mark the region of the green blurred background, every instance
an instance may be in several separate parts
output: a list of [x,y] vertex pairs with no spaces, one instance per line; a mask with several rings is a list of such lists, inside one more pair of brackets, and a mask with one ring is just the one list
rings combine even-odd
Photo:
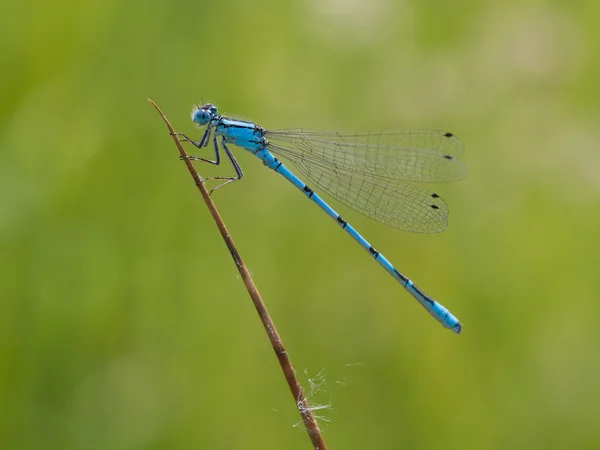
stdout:
[[[0,139],[0,449],[304,449],[311,448],[280,368],[234,265],[163,124],[146,97],[156,100],[178,130],[201,136],[188,119],[193,104],[211,100],[226,114],[255,121],[268,128],[315,127],[333,130],[431,128],[450,130],[463,139],[469,175],[462,182],[435,187],[451,206],[449,229],[438,235],[416,235],[387,228],[332,202],[392,262],[461,318],[465,328],[462,337],[445,330],[319,210],[286,182],[244,151],[236,151],[246,179],[216,193],[215,200],[260,289],[313,403],[326,407],[318,411],[330,449],[600,449],[599,267],[600,189],[600,2],[517,2],[350,0],[227,2],[31,1],[6,3],[0,23],[1,76]],[[203,175],[231,174],[230,168],[201,167]]]

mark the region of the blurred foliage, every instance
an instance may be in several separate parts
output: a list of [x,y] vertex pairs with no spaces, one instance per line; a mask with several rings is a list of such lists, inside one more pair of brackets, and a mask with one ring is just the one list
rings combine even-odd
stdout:
[[[392,230],[331,203],[401,269],[461,318],[466,331],[459,338],[441,327],[352,241],[290,185],[245,152],[237,151],[246,179],[215,194],[216,201],[270,309],[298,372],[318,385],[310,400],[331,407],[319,411],[330,449],[600,449],[600,357],[597,350],[600,282],[600,151],[600,2],[518,2],[347,0],[212,2],[26,1],[5,3],[0,30],[0,255],[0,447],[4,449],[310,449],[284,379],[230,257],[160,119],[145,98],[155,99],[178,130],[201,135],[188,121],[192,105],[203,100],[217,104],[222,112],[267,126],[337,129],[437,128],[451,130],[464,140],[469,175],[463,182],[435,187],[451,205],[450,227],[441,235],[421,236]],[[227,168],[200,167],[203,174],[229,173]]]

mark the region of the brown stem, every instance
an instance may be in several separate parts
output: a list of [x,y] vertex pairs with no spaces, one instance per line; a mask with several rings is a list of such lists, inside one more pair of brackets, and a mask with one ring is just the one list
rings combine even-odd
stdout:
[[294,398],[296,404],[315,450],[327,450],[326,444],[299,382],[287,352],[257,288],[218,211],[212,200],[203,180],[198,174],[182,144],[168,120],[157,105],[151,99],[147,100],[155,107],[167,126],[180,153],[214,220],[230,252],[257,311],[274,350]]

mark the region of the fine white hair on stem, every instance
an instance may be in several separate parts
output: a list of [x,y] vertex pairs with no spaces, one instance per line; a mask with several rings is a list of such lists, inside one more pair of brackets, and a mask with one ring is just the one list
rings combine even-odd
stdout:
[[[307,370],[304,371],[305,374],[310,387],[308,393],[306,393],[306,399],[309,406],[306,406],[301,399],[297,399],[297,408],[303,412],[311,412],[314,418],[320,423],[330,423],[334,420],[328,416],[315,413],[319,411],[333,410],[331,395],[326,377],[326,372],[323,367],[314,377],[310,377]],[[327,402],[320,401],[320,399],[325,393],[328,397]],[[305,424],[301,421],[292,425],[295,427],[299,427]]]

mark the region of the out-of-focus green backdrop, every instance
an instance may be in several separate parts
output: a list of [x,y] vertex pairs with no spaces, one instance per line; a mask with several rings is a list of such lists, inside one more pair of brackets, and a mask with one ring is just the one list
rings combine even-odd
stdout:
[[[247,177],[213,196],[252,272],[314,404],[330,449],[600,449],[600,275],[600,2],[454,2],[306,0],[261,2],[203,2],[22,1],[4,5],[0,30],[0,448],[5,449],[310,449],[281,370],[230,257],[161,120],[146,98],[155,99],[178,130],[201,136],[188,119],[193,104],[211,100],[226,114],[255,121],[268,128],[307,127],[341,130],[364,129],[434,128],[452,131],[464,140],[469,176],[462,182],[435,187],[451,205],[450,225],[445,233],[421,236],[390,229],[332,202],[379,250],[462,320],[465,334],[457,336],[439,326],[400,286],[300,193],[250,155],[235,149]],[[203,175],[232,173],[229,168],[201,167]]]

